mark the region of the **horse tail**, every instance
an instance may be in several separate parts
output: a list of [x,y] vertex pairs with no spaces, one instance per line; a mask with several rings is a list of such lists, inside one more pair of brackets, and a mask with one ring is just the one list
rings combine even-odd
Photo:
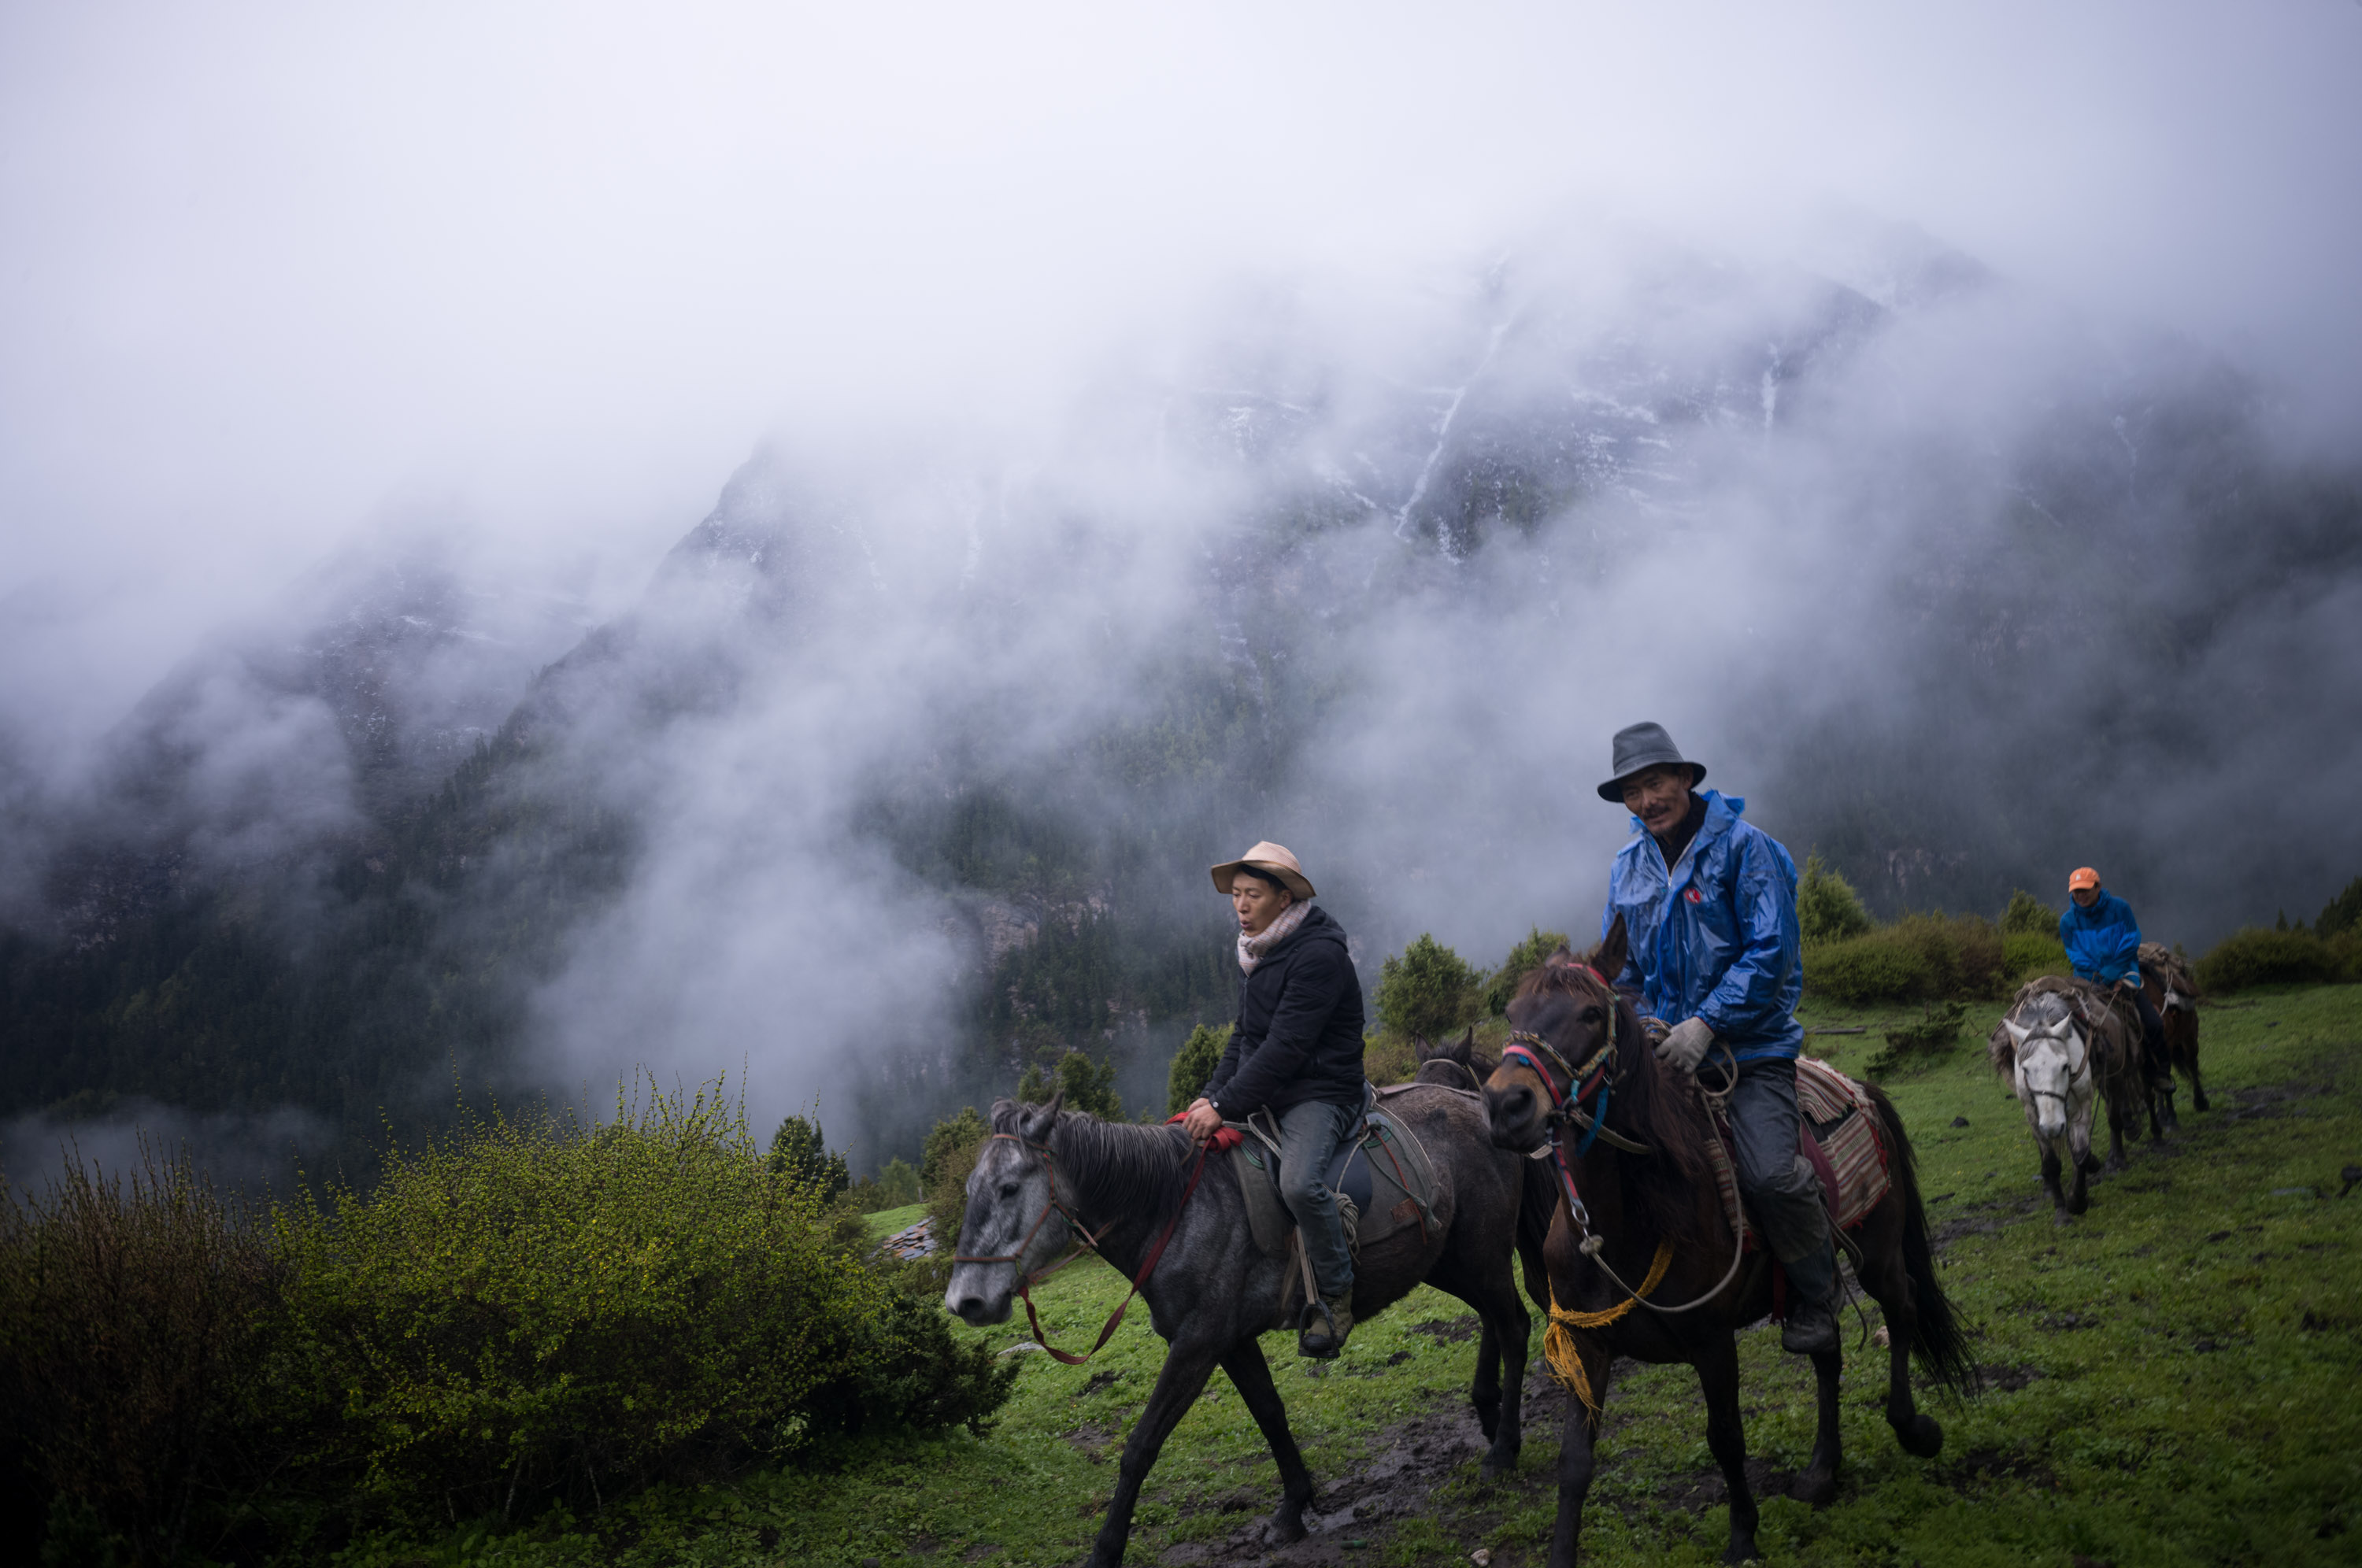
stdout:
[[1903,1262],[1913,1288],[1916,1320],[1912,1348],[1924,1369],[1954,1393],[1972,1396],[1980,1390],[1980,1377],[1968,1343],[1965,1327],[1937,1281],[1929,1228],[1915,1170],[1915,1157],[1899,1113],[1882,1089],[1874,1084],[1867,1086],[1890,1152],[1889,1168],[1904,1203]]

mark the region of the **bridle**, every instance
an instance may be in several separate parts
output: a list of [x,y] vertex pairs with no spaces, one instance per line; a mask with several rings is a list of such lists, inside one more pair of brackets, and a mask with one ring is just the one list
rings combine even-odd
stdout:
[[[1502,1050],[1503,1066],[1516,1058],[1540,1077],[1551,1100],[1548,1149],[1580,1241],[1578,1250],[1633,1300],[1668,1317],[1694,1309],[1717,1297],[1735,1276],[1744,1255],[1744,1224],[1738,1211],[1729,1215],[1735,1256],[1721,1281],[1705,1293],[1679,1307],[1663,1307],[1645,1297],[1658,1281],[1667,1253],[1661,1243],[1660,1262],[1645,1286],[1636,1290],[1617,1276],[1603,1257],[1606,1238],[1594,1231],[1563,1147],[1570,1123],[1585,1129],[1573,1154],[1580,1159],[1601,1137],[1619,1150],[1646,1156],[1656,1153],[1646,1144],[1619,1135],[1604,1124],[1613,1088],[1627,1078],[1631,1066],[1620,1060],[1622,1006],[1612,984],[1594,966],[1579,962],[1559,966],[1574,971],[1594,1000],[1606,1004],[1609,1020],[1608,1040],[1577,1069],[1544,1037],[1528,1031],[1512,1032]],[[1562,1094],[1551,1067],[1565,1077],[1568,1088]],[[1596,1095],[1596,1109],[1586,1113],[1583,1102]]]
[[1058,1195],[1059,1176],[1050,1146],[1012,1133],[994,1132],[987,1141],[1010,1141],[1036,1154],[1049,1176],[1050,1192],[1042,1211],[1012,1253],[991,1256],[954,1254],[953,1264],[1020,1264],[1054,1211],[1064,1219],[1075,1241],[1070,1251],[1047,1265],[1021,1275],[1017,1293],[1023,1301],[1035,1342],[1055,1359],[1069,1365],[1083,1365],[1104,1346],[1125,1317],[1131,1301],[1148,1279],[1172,1237],[1205,1168],[1209,1146],[1202,1145],[1179,1204],[1146,1257],[1125,1297],[1107,1320],[1092,1348],[1079,1356],[1050,1345],[1030,1295],[1032,1287],[1087,1252],[1098,1253],[1100,1242]]

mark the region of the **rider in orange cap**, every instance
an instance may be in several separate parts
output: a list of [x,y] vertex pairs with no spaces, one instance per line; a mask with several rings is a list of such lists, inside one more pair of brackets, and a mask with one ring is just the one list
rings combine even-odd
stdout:
[[2086,867],[2076,869],[2070,877],[2070,906],[2061,917],[2058,933],[2076,975],[2091,982],[2119,988],[2136,1007],[2142,1021],[2148,1072],[2155,1077],[2157,1065],[2167,1061],[2161,1018],[2143,992],[2137,957],[2142,936],[2136,918],[2125,900],[2104,890],[2095,868]]

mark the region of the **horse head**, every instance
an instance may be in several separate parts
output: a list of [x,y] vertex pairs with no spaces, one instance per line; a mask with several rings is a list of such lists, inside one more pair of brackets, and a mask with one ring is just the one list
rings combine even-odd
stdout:
[[[1600,947],[1581,959],[1563,946],[1522,979],[1507,1009],[1512,1040],[1484,1089],[1491,1139],[1496,1147],[1522,1152],[1536,1149],[1551,1138],[1552,1120],[1576,1088],[1575,1075],[1612,1045],[1628,1053],[1646,1050],[1636,1031],[1619,1043],[1621,1002],[1606,977],[1620,972],[1627,959],[1627,935],[1620,915]],[[1617,1062],[1611,1071],[1629,1066]]]
[[1043,1104],[1021,1104],[1004,1097],[992,1105],[992,1134],[982,1146],[966,1187],[966,1209],[944,1302],[945,1308],[974,1327],[1005,1322],[1021,1281],[1052,1263],[1070,1242],[1071,1231],[1048,1145],[1064,1101],[1061,1092]]
[[2002,1021],[2012,1046],[2012,1073],[2014,1088],[2039,1138],[2052,1141],[2067,1132],[2070,1093],[2086,1063],[2089,1048],[2069,1009],[2056,996],[2046,994],[2034,997]]
[[1412,1041],[1417,1066],[1413,1081],[1458,1088],[1482,1088],[1483,1075],[1473,1045],[1473,1026],[1455,1041],[1434,1043],[1416,1034]]

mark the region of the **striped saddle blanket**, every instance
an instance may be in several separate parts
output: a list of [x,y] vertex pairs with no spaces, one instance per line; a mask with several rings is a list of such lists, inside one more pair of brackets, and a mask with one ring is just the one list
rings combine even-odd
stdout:
[[[1832,1216],[1840,1229],[1857,1225],[1891,1188],[1887,1153],[1866,1088],[1824,1062],[1805,1057],[1797,1062],[1797,1087],[1801,1121],[1799,1147],[1818,1174]],[[1727,1124],[1716,1120],[1716,1136],[1707,1141],[1707,1150],[1727,1212],[1740,1206]],[[1751,1221],[1746,1225],[1745,1246],[1751,1251],[1760,1244]]]

